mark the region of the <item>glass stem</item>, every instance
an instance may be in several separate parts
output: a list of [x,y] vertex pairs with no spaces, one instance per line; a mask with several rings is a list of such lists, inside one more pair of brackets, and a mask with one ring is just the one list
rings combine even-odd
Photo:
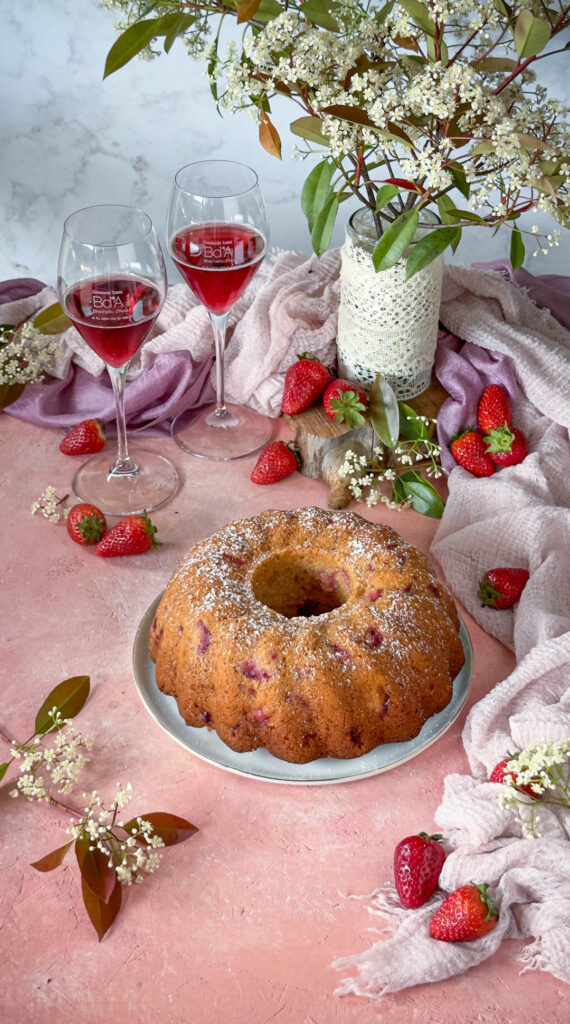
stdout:
[[218,315],[211,312],[209,314],[213,325],[215,345],[216,375],[216,408],[214,414],[216,418],[225,418],[229,415],[225,405],[224,382],[224,361],[226,341],[226,331],[229,313]]
[[110,471],[110,475],[133,475],[138,472],[138,467],[130,457],[128,453],[124,401],[124,390],[127,365],[117,369],[107,365],[107,369],[110,377],[115,401],[117,429],[117,455],[115,463]]

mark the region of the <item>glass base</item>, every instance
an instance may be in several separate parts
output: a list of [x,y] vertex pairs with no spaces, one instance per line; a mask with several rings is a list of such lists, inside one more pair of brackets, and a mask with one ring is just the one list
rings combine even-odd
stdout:
[[215,407],[209,407],[198,412],[191,410],[181,413],[174,419],[171,430],[173,438],[182,449],[191,455],[213,461],[225,461],[241,458],[259,451],[271,438],[273,431],[273,423],[271,419],[241,406],[230,404],[226,406],[227,415],[221,418],[215,414]]
[[98,453],[80,466],[72,481],[73,491],[80,500],[94,504],[107,516],[122,516],[157,509],[170,500],[178,490],[180,480],[177,471],[168,459],[154,452],[129,445],[129,455],[138,467],[138,473],[112,476],[113,457],[107,452]]

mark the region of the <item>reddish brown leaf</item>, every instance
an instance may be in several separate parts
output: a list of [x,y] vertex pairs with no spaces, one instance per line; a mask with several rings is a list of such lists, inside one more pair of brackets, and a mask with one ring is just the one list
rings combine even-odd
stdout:
[[366,111],[358,106],[336,104],[322,108],[322,113],[326,113],[351,122],[372,127],[376,127],[370,119]]
[[117,879],[114,868],[109,866],[109,855],[96,848],[91,851],[89,839],[83,837],[76,840],[75,845],[76,854],[83,882],[87,885],[95,896],[106,903],[110,900]]
[[259,125],[259,140],[264,149],[272,155],[281,159],[281,142],[279,134],[264,110],[262,113],[262,119]]
[[41,858],[30,865],[37,870],[43,872],[50,871],[61,865],[67,852],[73,844],[74,840],[71,840],[64,845]]
[[425,193],[425,188],[419,184],[410,181],[406,179],[389,177],[391,178],[382,179],[387,183],[395,185],[396,187],[421,194]]
[[[153,812],[148,814],[141,814],[139,817],[151,823],[155,834],[161,838],[166,846],[174,845],[184,841],[198,831],[197,827],[185,819],[165,812]],[[128,833],[139,826],[135,817],[124,824],[124,828]]]
[[262,0],[239,0],[237,7],[237,23],[241,24],[253,18]]
[[122,895],[122,888],[117,879],[109,900],[105,902],[95,895],[82,877],[82,896],[89,917],[101,941],[120,911]]

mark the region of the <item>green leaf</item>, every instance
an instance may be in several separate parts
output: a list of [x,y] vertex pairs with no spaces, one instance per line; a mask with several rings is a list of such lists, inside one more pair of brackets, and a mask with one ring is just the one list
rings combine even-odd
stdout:
[[72,322],[63,311],[62,306],[58,303],[54,303],[40,312],[32,321],[33,327],[45,335],[53,335],[58,334],[72,326]]
[[311,142],[325,146],[329,145],[328,138],[323,134],[322,125],[322,121],[319,117],[313,116],[304,116],[297,119],[290,124],[290,129],[294,134]]
[[449,58],[448,48],[444,40],[440,38],[439,43],[440,54],[437,58],[436,41],[431,35],[427,35],[427,51],[429,59],[433,63],[440,60],[443,65],[447,65]]
[[501,72],[510,72],[516,67],[518,62],[511,58],[501,57],[488,57],[478,61],[476,59],[472,65],[476,71]]
[[461,240],[462,233],[462,229],[458,228],[457,234],[454,240],[451,244],[451,248],[453,253],[455,253]]
[[523,265],[525,257],[525,245],[519,228],[515,226],[512,231],[510,250],[510,259],[513,270],[520,268]]
[[415,209],[399,216],[384,232],[375,247],[372,254],[373,264],[377,272],[391,268],[401,258],[409,244],[416,230],[418,222],[418,213]]
[[14,759],[13,757],[10,761],[2,764],[0,764],[0,782],[4,777],[8,769]]
[[40,872],[48,872],[60,866],[69,850],[75,841],[73,839],[30,865]]
[[457,237],[458,228],[453,226],[447,226],[435,230],[426,234],[414,244],[406,262],[406,281],[426,267],[444,251]]
[[369,415],[375,432],[382,443],[393,451],[398,441],[399,423],[399,416],[398,403],[390,384],[378,373],[369,393]]
[[83,882],[85,883],[93,894],[105,903],[109,903],[117,878],[114,868],[109,866],[109,855],[97,848],[90,849],[91,841],[86,837],[80,837],[75,842],[75,851]]
[[160,34],[164,34],[165,38],[164,43],[164,49],[165,53],[169,53],[176,39],[184,34],[196,20],[196,16],[192,14],[182,13],[164,14],[160,20]]
[[255,22],[264,25],[266,25],[284,11],[278,0],[261,0],[255,16]]
[[321,257],[328,248],[337,214],[339,205],[337,197],[333,194],[326,202],[317,215],[311,234],[311,239],[313,248],[317,256]]
[[424,422],[414,410],[403,402],[398,402],[399,412],[399,436],[405,440],[427,440],[429,437],[429,432]]
[[[197,832],[198,828],[185,819],[166,812],[153,812],[146,814],[142,814],[138,817],[151,823],[155,834],[159,836],[167,847],[183,842]],[[139,828],[137,818],[134,818],[124,824],[124,829],[129,832],[135,828]]]
[[380,187],[377,194],[375,210],[378,211],[383,210],[400,191],[397,186],[388,184]]
[[410,471],[401,475],[398,480],[403,489],[405,496],[411,499],[412,507],[419,513],[429,517],[438,519],[442,517],[445,505],[435,488],[416,471]]
[[519,57],[524,58],[534,56],[541,52],[547,44],[551,36],[551,28],[547,23],[536,17],[529,10],[523,9],[516,20],[514,31],[514,41]]
[[476,223],[482,223],[484,219],[479,215],[469,210],[463,210],[452,206],[448,207],[446,212],[449,218],[453,218],[454,223],[465,221]]
[[4,383],[0,385],[0,410],[12,404],[21,396],[25,389],[25,383],[14,383],[12,384]]
[[107,56],[103,78],[107,77],[122,67],[145,48],[158,34],[157,30],[160,25],[161,18],[142,20],[130,26],[120,35],[111,48]]
[[463,168],[460,164],[450,164],[449,169],[452,176],[455,187],[468,199],[470,195],[470,184],[467,180],[465,172]]
[[541,139],[528,134],[519,132],[517,134],[520,144],[523,149],[531,151],[539,149],[551,152],[553,151],[555,147]]
[[122,896],[121,884],[117,880],[108,902],[103,901],[93,893],[82,877],[82,896],[90,920],[97,932],[100,942],[112,924],[120,911]]
[[316,218],[329,198],[331,193],[330,183],[334,170],[334,164],[326,159],[317,164],[310,172],[304,183],[301,196],[301,206],[307,220],[310,232],[312,232]]
[[77,676],[64,680],[53,689],[44,701],[36,716],[35,725],[35,734],[44,734],[53,726],[53,720],[49,713],[54,707],[60,712],[63,719],[74,717],[83,707],[89,694],[90,686],[90,680],[88,676]]
[[423,3],[418,0],[399,0],[400,6],[404,8],[417,26],[429,36],[435,36],[436,31],[436,27],[434,22]]
[[336,32],[340,31],[340,26],[338,22],[330,12],[336,6],[333,0],[307,0],[302,5],[299,12],[310,22],[331,31]]

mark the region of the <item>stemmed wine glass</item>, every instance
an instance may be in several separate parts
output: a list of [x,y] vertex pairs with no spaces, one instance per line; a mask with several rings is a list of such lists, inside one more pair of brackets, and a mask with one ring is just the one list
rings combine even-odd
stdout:
[[230,311],[258,270],[268,246],[268,222],[256,174],[250,167],[232,161],[209,160],[192,163],[177,172],[171,196],[167,224],[167,237],[170,254],[192,291],[207,309],[213,326],[216,364],[216,404],[197,414],[191,411],[180,414],[173,422],[172,433],[178,445],[191,454],[211,460],[228,460],[242,457],[260,449],[271,437],[272,425],[269,419],[243,407],[225,402],[224,387],[224,360],[227,322]]
[[150,219],[146,213],[133,207],[117,205],[98,205],[77,211],[65,221],[59,257],[58,288],[62,306],[84,340],[104,361],[112,383],[116,407],[118,450],[113,464],[105,451],[93,456],[79,468],[72,482],[73,491],[81,500],[95,504],[107,515],[123,515],[158,508],[171,498],[178,488],[179,478],[174,466],[162,455],[136,447],[128,453],[124,406],[125,375],[129,362],[142,345],[158,316],[166,294],[166,273],[162,253]]

